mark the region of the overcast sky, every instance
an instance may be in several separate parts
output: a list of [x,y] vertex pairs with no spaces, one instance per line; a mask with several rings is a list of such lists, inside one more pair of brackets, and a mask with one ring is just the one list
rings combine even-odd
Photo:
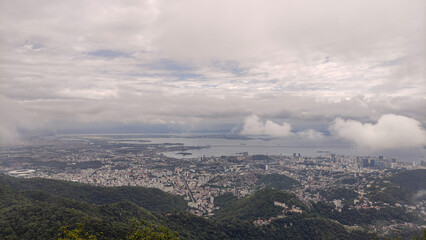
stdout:
[[[426,105],[426,0],[370,0],[224,1],[109,1],[5,0],[0,2],[0,71],[1,137],[3,143],[23,135],[67,130],[80,131],[126,127],[145,130],[150,128],[171,131],[183,131],[224,130],[240,134],[319,139],[328,134],[357,143],[378,147],[388,148],[409,142],[406,147],[425,145]],[[381,143],[391,137],[390,143]]]

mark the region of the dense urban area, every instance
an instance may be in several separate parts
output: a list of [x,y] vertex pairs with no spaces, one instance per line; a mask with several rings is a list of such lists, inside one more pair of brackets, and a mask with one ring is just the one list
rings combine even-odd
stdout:
[[[385,212],[391,211],[415,216],[416,221],[400,219],[387,222],[371,222],[368,226],[369,230],[385,234],[406,229],[416,231],[425,227],[424,222],[426,214],[424,193],[420,192],[417,200],[392,197],[395,185],[387,179],[404,170],[426,169],[424,162],[404,162],[381,156],[347,156],[334,154],[330,151],[321,151],[318,157],[306,156],[301,153],[294,153],[289,156],[279,155],[252,155],[248,152],[243,152],[235,156],[206,156],[180,159],[168,157],[163,153],[172,151],[189,155],[188,150],[210,147],[208,146],[187,146],[182,144],[168,143],[153,144],[148,141],[123,141],[116,137],[86,137],[77,138],[63,137],[35,138],[16,146],[2,148],[0,158],[0,171],[11,176],[23,178],[32,178],[37,177],[70,181],[100,186],[141,186],[151,188],[157,188],[169,193],[182,196],[187,202],[190,212],[199,216],[212,217],[221,206],[221,202],[225,196],[240,198],[250,195],[263,188],[274,188],[294,193],[300,201],[310,208],[316,208],[325,204],[330,211],[330,215],[351,211],[366,212]],[[303,213],[304,209],[297,205],[290,205],[276,201],[273,204],[284,209],[281,213],[266,219],[258,218],[252,222],[256,225],[266,225],[278,218],[284,218],[289,213]],[[356,228],[360,225],[339,215],[336,220],[345,225]]]

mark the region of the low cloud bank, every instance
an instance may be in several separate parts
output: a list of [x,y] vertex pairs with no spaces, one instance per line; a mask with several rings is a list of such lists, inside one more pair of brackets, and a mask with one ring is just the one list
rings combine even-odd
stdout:
[[[363,123],[359,121],[341,118],[337,118],[329,124],[329,130],[332,136],[351,141],[359,146],[377,150],[411,148],[421,147],[426,145],[426,132],[421,123],[415,119],[399,115],[391,114],[385,114],[380,117],[376,123]],[[276,137],[298,137],[303,139],[318,140],[324,137],[322,133],[312,129],[308,129],[297,132],[292,131],[291,125],[287,122],[277,123],[270,120],[263,120],[258,116],[253,114],[245,118],[243,127],[240,134],[245,135],[254,135]]]
[[22,132],[30,133],[31,131],[39,128],[43,124],[40,122],[40,118],[33,115],[26,111],[26,109],[19,102],[11,100],[1,94],[0,95],[0,146],[16,143],[22,136]]
[[284,121],[281,125],[270,120],[262,121],[258,116],[253,114],[253,115],[246,117],[242,131],[240,133],[244,135],[259,135],[266,136],[279,137],[298,136],[302,138],[313,139],[319,139],[323,137],[322,133],[319,132],[313,129],[308,129],[300,132],[294,133],[291,130],[292,128],[290,124]]
[[337,118],[330,124],[329,129],[333,135],[355,142],[359,146],[375,149],[409,148],[414,147],[420,147],[426,144],[426,132],[422,127],[420,122],[414,119],[403,116],[391,114],[386,114],[381,116],[375,124],[367,123],[362,123],[358,121],[350,120],[345,120],[341,118]]
[[308,129],[303,131],[297,132],[297,135],[302,138],[309,139],[313,139],[311,140],[317,139],[321,139],[323,138],[323,134],[322,133],[317,131],[313,129]]
[[243,128],[241,132],[241,134],[246,135],[263,135],[281,137],[294,135],[291,131],[291,126],[289,123],[283,122],[281,125],[268,120],[265,122],[261,121],[259,117],[256,115],[251,115],[245,119]]

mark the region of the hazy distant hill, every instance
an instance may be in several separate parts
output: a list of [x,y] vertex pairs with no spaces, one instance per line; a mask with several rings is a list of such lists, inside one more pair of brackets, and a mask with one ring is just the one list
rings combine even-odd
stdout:
[[[130,228],[129,222],[131,218],[146,220],[151,223],[167,227],[178,232],[181,239],[354,239],[369,239],[370,235],[364,232],[358,231],[349,232],[342,225],[327,219],[310,214],[308,210],[302,214],[290,214],[285,218],[277,219],[264,226],[255,226],[252,222],[252,218],[274,216],[282,211],[281,207],[274,206],[272,201],[278,201],[292,205],[299,206],[306,211],[306,207],[290,193],[271,189],[263,189],[248,197],[238,200],[230,198],[215,218],[217,220],[210,220],[180,211],[185,208],[176,197],[160,191],[142,188],[114,187],[110,188],[96,187],[61,181],[41,179],[19,179],[0,175],[0,239],[55,239],[62,225],[67,225],[74,229],[79,221],[85,224],[85,229],[92,234],[101,234],[102,239],[124,239]],[[172,207],[177,210],[167,214],[159,213]],[[154,210],[154,213],[136,204],[144,204]],[[172,201],[166,209],[165,204],[171,199]]]
[[[385,179],[389,182],[384,181],[380,181],[375,184],[369,189],[371,193],[369,197],[372,200],[385,202],[390,204],[401,203],[413,203],[420,200],[426,200],[426,194],[423,193],[426,191],[426,169],[419,169],[415,170],[404,171],[394,175],[388,179]],[[420,194],[422,190],[423,194]]]
[[414,170],[406,171],[399,173],[391,177],[390,180],[392,183],[396,184],[401,187],[403,187],[412,191],[426,190],[426,169],[417,169],[419,170]]

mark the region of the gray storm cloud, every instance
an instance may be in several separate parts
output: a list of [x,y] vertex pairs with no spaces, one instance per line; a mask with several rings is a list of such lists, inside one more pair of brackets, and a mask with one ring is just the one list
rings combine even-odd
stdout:
[[403,116],[391,114],[385,114],[379,118],[375,124],[369,123],[364,123],[352,120],[345,120],[341,118],[336,118],[330,125],[330,130],[333,135],[355,142],[357,145],[373,149],[394,149],[403,148],[420,147],[426,144],[426,132],[422,127],[420,122],[411,118]]

